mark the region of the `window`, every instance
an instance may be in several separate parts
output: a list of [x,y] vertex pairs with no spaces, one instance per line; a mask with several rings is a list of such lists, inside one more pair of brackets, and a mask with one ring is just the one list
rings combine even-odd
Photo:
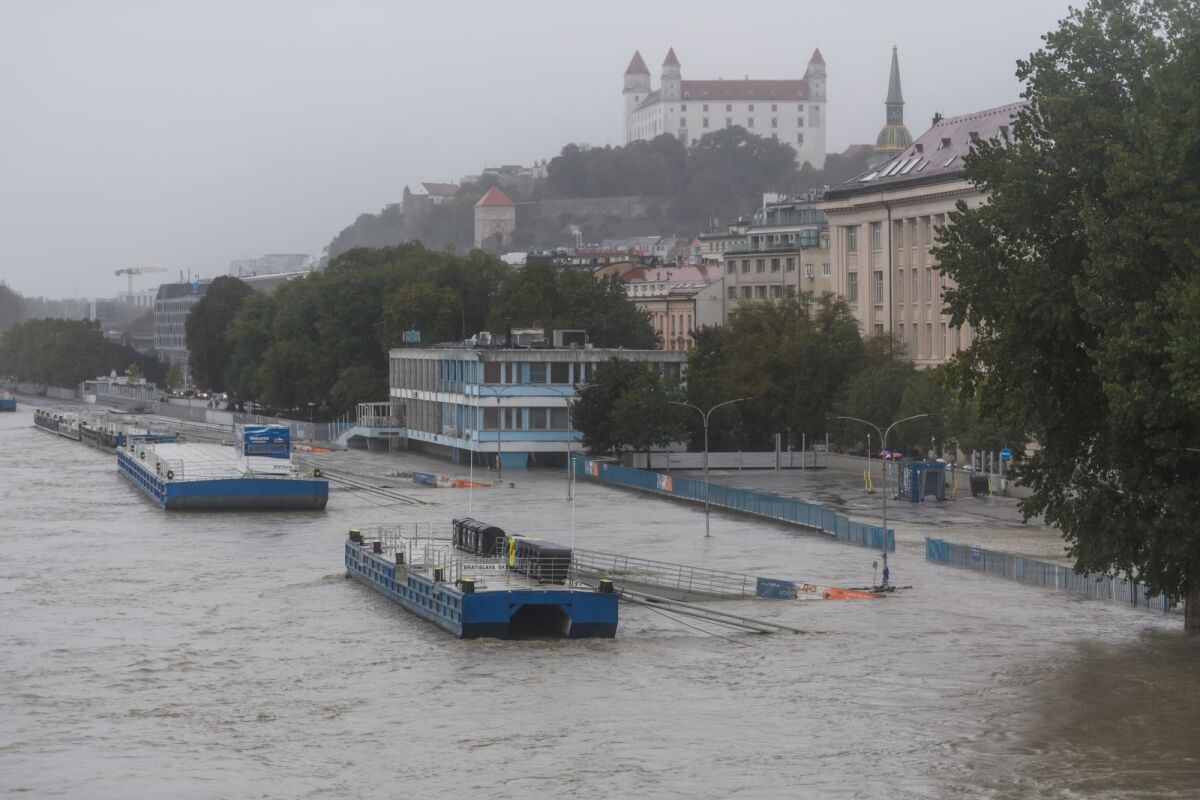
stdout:
[[940,324],[940,331],[941,351],[939,355],[945,358],[948,354],[947,347],[948,342],[947,337],[947,326],[944,322]]
[[904,302],[905,282],[904,270],[902,268],[897,270],[897,302],[902,304]]
[[729,299],[736,299],[737,295],[737,287],[728,287],[728,295]]
[[857,252],[858,240],[858,230],[857,226],[847,227],[847,252]]
[[732,110],[732,106],[731,104],[727,104],[726,107],[726,112],[731,112]]
[[766,298],[766,293],[767,287],[764,285],[760,285],[755,287],[755,294],[756,298]]
[[780,272],[781,262],[781,258],[771,258],[771,272],[776,273]]
[[883,333],[883,327],[882,323],[874,323],[874,333],[878,335]]
[[771,121],[771,127],[773,128],[777,128],[778,126],[778,119],[776,118],[772,118]]
[[762,258],[758,258],[755,262],[755,271],[758,273],[764,273],[766,266],[766,259]]
[[804,135],[802,132],[797,134],[797,143],[802,145],[803,143],[804,145]]
[[804,108],[803,105],[798,104],[797,107],[797,111],[799,112],[803,112]]
[[815,105],[810,107],[809,114],[810,121],[812,126],[820,126],[820,106]]
[[750,128],[754,128],[755,126],[755,122],[753,117],[749,117],[751,118],[748,118],[748,127]]
[[898,333],[897,337],[902,344],[905,340],[905,326],[903,322],[898,324]]
[[793,256],[786,259],[786,272],[794,272],[796,268],[796,260]]
[[733,123],[733,122],[732,118],[728,117],[726,119],[726,127],[732,127]]
[[873,290],[874,294],[874,304],[879,305],[883,303],[884,286],[883,273],[880,269],[874,272]]
[[805,277],[811,280],[815,278],[814,266],[811,264],[805,264]]
[[803,128],[804,126],[804,118],[802,117],[798,117],[797,120],[797,127],[799,128]]
[[702,111],[704,112],[708,112],[709,108],[708,104],[703,104],[702,107]]
[[533,384],[542,384],[547,383],[547,365],[543,362],[532,362],[528,364],[529,376],[528,383]]
[[912,276],[911,286],[910,302],[916,304],[919,299],[919,277],[918,270],[914,268],[911,272]]
[[686,112],[687,108],[686,104],[681,104],[680,109],[681,112]]
[[796,294],[797,287],[793,285],[788,285],[786,288],[786,292],[788,296],[795,296]]
[[771,107],[771,111],[774,112],[778,110],[778,108],[777,104],[772,104]]
[[933,269],[926,267],[926,296],[925,298],[926,302],[932,302],[933,296]]
[[882,224],[879,222],[873,222],[871,225],[872,249],[875,250],[882,250]]
[[702,117],[702,127],[704,128],[708,128],[709,126],[709,119],[708,117],[704,117],[703,119]]
[[746,259],[741,262],[742,267],[740,272],[744,273],[748,273],[750,266],[750,260]]
[[772,285],[770,288],[770,293],[772,298],[778,298],[782,296],[782,287],[778,285]]
[[754,110],[754,104],[749,104],[748,106],[748,110],[749,112],[753,112]]
[[748,299],[752,297],[752,287],[748,286],[742,286],[742,297]]
[[926,352],[927,357],[933,357],[934,353],[933,354],[932,323],[926,323],[925,328]]
[[848,303],[857,304],[858,300],[858,277],[857,272],[848,272],[848,282],[847,293]]
[[831,275],[831,264],[827,262],[822,264],[822,277],[829,278]]

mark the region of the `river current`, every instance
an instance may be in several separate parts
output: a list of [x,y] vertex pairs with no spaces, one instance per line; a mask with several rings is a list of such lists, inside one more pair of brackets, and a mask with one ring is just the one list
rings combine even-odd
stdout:
[[[390,798],[394,797],[833,798],[1153,798],[1200,797],[1200,637],[1184,634],[1181,619],[925,564],[916,531],[906,531],[892,562],[896,582],[913,588],[882,601],[733,603],[723,609],[779,620],[807,631],[799,635],[749,636],[689,620],[723,639],[648,608],[623,605],[617,639],[574,641],[459,641],[344,576],[342,548],[347,529],[371,522],[445,520],[466,513],[509,528],[570,544],[571,512],[562,471],[532,471],[506,474],[516,485],[475,491],[396,487],[426,504],[387,506],[366,493],[334,489],[325,513],[166,513],[118,477],[112,455],[35,430],[28,409],[0,416],[0,789],[4,796],[103,798]],[[576,490],[574,542],[580,547],[823,584],[861,585],[871,580],[873,553],[749,518],[715,513],[707,541],[698,508],[582,482]],[[376,473],[417,466],[444,473],[451,466],[409,454],[355,453],[331,456],[343,467]]]

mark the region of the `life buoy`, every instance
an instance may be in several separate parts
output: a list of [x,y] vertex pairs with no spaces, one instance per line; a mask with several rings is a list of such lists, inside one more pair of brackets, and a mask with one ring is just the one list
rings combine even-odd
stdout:
[[172,470],[168,469],[166,473],[166,478],[168,481],[173,480],[174,476],[174,474]]
[[314,468],[313,472],[314,478],[318,478],[322,477],[322,470],[319,468]]

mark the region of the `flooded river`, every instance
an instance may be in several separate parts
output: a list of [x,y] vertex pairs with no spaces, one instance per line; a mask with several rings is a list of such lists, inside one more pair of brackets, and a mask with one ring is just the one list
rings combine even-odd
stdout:
[[[573,641],[458,641],[343,576],[342,547],[347,528],[369,522],[444,520],[466,512],[503,526],[569,543],[571,513],[562,472],[509,473],[516,487],[465,490],[402,488],[427,505],[386,507],[367,493],[334,490],[325,513],[163,513],[117,475],[113,457],[33,429],[28,411],[0,416],[0,795],[98,798],[655,797],[1170,798],[1200,796],[1200,637],[1184,635],[1181,620],[926,564],[910,530],[892,562],[897,582],[914,588],[888,600],[848,602],[744,602],[724,607],[802,627],[805,635],[710,635],[648,608],[623,606],[617,639]],[[714,515],[712,539],[704,540],[702,513],[695,508],[588,483],[577,485],[574,541],[581,547],[811,582],[860,585],[871,580],[873,553],[744,517]],[[450,466],[409,455],[350,453],[328,457],[343,467],[377,473],[420,465],[445,472]]]

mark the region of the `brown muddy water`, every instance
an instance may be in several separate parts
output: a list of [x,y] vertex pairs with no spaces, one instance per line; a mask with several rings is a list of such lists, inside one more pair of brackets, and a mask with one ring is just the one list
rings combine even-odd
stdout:
[[[647,608],[623,606],[617,639],[581,641],[458,641],[343,576],[342,545],[347,528],[371,522],[443,520],[468,511],[502,526],[570,543],[570,513],[562,472],[509,473],[516,486],[473,491],[395,486],[427,504],[387,507],[362,492],[335,490],[322,514],[163,513],[117,475],[113,456],[34,430],[27,410],[0,419],[0,795],[100,798],[378,798],[432,796],[674,798],[862,797],[917,798],[1168,798],[1200,796],[1200,637],[1185,635],[1178,619],[925,564],[916,541],[906,535],[892,561],[896,581],[914,588],[883,601],[823,602],[746,601],[724,607],[802,627],[805,635],[742,635],[696,623],[729,638],[716,638]],[[703,539],[703,515],[695,508],[583,482],[577,488],[575,543],[581,547],[811,582],[857,585],[870,581],[873,553],[745,517],[714,515],[712,539]],[[324,457],[329,463],[377,475],[414,465],[445,473],[451,466],[412,455],[349,453]]]

